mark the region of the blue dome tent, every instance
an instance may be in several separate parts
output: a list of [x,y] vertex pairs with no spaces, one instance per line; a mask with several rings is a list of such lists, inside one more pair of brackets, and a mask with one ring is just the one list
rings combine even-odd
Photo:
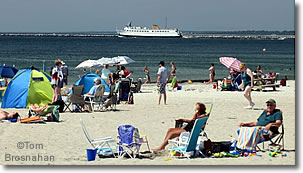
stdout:
[[93,87],[94,83],[94,79],[96,78],[100,78],[101,80],[101,84],[105,85],[105,92],[110,92],[110,88],[109,87],[103,79],[98,75],[94,73],[90,73],[86,74],[79,79],[79,80],[74,83],[74,85],[84,85],[84,87],[82,93],[83,94],[84,94],[88,93],[91,88]]

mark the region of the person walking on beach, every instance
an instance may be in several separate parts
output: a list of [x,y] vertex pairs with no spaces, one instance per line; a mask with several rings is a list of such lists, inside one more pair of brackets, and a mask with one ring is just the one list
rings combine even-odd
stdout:
[[63,79],[63,83],[64,81],[65,85],[68,85],[67,80],[68,74],[69,76],[69,71],[67,66],[62,60],[62,67]]
[[62,68],[62,63],[60,59],[59,59],[55,61],[55,66],[52,70],[52,74],[51,85],[53,89],[53,97],[52,102],[56,102],[58,99],[60,95],[61,89],[62,87],[63,89],[63,75],[62,70],[61,66]]
[[176,67],[173,61],[170,62],[171,66],[171,78],[174,78],[175,76],[176,71]]
[[168,70],[164,67],[164,61],[160,61],[159,66],[159,68],[157,74],[158,75],[157,80],[158,91],[159,95],[158,104],[160,105],[162,94],[164,95],[164,103],[166,106],[166,98],[167,100],[166,91],[166,84],[169,79],[166,78],[169,78]]
[[251,95],[252,90],[253,86],[254,78],[252,72],[249,68],[247,68],[245,63],[241,63],[240,65],[240,69],[243,74],[242,75],[242,81],[244,85],[244,96],[249,102],[249,106],[244,108],[251,109],[252,109],[255,104],[252,100]]
[[146,80],[145,83],[150,83],[151,81],[149,71],[147,66],[144,67],[144,72],[146,76]]

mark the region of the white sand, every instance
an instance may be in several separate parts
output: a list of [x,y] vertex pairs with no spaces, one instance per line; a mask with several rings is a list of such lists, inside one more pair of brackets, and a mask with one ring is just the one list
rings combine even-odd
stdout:
[[[25,124],[4,122],[0,123],[0,165],[45,165],[49,164],[54,165],[295,165],[295,81],[288,81],[288,86],[278,88],[277,92],[262,92],[254,91],[252,95],[256,110],[249,110],[242,108],[248,105],[247,101],[244,97],[242,92],[219,91],[212,89],[212,85],[208,85],[199,83],[189,84],[181,84],[184,88],[180,91],[172,92],[168,92],[168,105],[157,105],[158,94],[154,92],[155,84],[150,84],[144,85],[142,89],[143,93],[134,94],[135,101],[135,105],[129,105],[121,104],[116,106],[119,111],[114,112],[76,113],[61,113],[60,123],[33,124]],[[259,152],[263,157],[257,157],[257,156],[237,158],[208,158],[180,159],[174,158],[167,161],[168,156],[158,156],[152,159],[134,159],[112,158],[102,159],[98,158],[92,162],[87,162],[86,157],[86,149],[91,147],[83,133],[79,121],[80,116],[86,125],[88,131],[92,138],[98,138],[110,136],[116,139],[117,133],[117,127],[122,124],[131,124],[138,128],[142,134],[147,134],[151,148],[158,147],[161,143],[168,128],[173,127],[175,118],[185,118],[190,119],[193,114],[194,106],[196,102],[213,102],[214,106],[206,128],[205,129],[209,138],[213,141],[227,141],[233,138],[237,138],[236,131],[240,122],[246,122],[255,121],[265,107],[265,101],[270,98],[274,98],[277,102],[277,108],[283,109],[285,132],[285,146],[287,157],[283,157],[272,158],[268,156],[268,152]],[[4,156],[8,154],[13,155],[46,155],[55,157],[55,162],[15,161],[6,161]],[[17,149],[17,142],[27,142],[28,149]],[[19,109],[17,110],[23,118],[27,117],[28,109]],[[30,149],[34,144],[42,144],[43,148]],[[145,144],[141,151],[147,150]],[[16,111],[15,109],[7,109],[6,111]]]

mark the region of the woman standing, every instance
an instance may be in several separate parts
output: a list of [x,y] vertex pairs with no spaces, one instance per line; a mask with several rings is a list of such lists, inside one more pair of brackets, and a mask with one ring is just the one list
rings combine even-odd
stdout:
[[175,76],[176,71],[176,67],[173,61],[169,63],[171,64],[171,75],[172,77],[170,78],[174,78]]
[[151,81],[149,71],[147,66],[144,67],[144,72],[146,75],[146,79],[145,83],[150,83]]
[[210,71],[209,78],[210,78],[209,83],[214,82],[215,72],[215,67],[213,63],[212,63],[210,68],[208,70]]
[[242,81],[244,85],[244,96],[249,102],[249,106],[244,108],[251,109],[252,109],[255,104],[254,103],[252,100],[251,96],[251,92],[253,87],[254,78],[252,73],[250,69],[246,67],[246,65],[245,63],[241,63],[240,66],[241,72],[243,73],[242,76]]
[[53,97],[52,102],[56,102],[58,99],[60,95],[61,89],[63,86],[63,75],[62,70],[61,66],[62,68],[62,63],[60,59],[59,59],[55,61],[55,66],[52,70],[52,76],[51,85],[53,89]]

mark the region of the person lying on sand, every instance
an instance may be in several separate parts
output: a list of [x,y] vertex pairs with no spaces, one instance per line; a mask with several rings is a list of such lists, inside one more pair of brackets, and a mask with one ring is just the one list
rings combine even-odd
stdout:
[[17,118],[21,116],[16,112],[13,112],[9,113],[5,111],[1,111],[0,109],[0,120],[16,119],[19,119]]
[[38,104],[30,104],[30,106],[34,112],[36,112],[40,114],[42,114],[44,110],[48,107],[48,104],[45,105],[40,107]]
[[196,103],[195,114],[194,112],[193,118],[189,120],[187,119],[176,119],[180,121],[187,122],[188,124],[183,128],[169,128],[167,132],[163,142],[158,148],[152,149],[154,151],[159,151],[165,149],[166,145],[168,144],[168,140],[180,136],[181,133],[184,132],[191,132],[192,129],[194,125],[196,119],[202,118],[207,116],[205,110],[206,112],[206,108],[204,104],[200,103]]

